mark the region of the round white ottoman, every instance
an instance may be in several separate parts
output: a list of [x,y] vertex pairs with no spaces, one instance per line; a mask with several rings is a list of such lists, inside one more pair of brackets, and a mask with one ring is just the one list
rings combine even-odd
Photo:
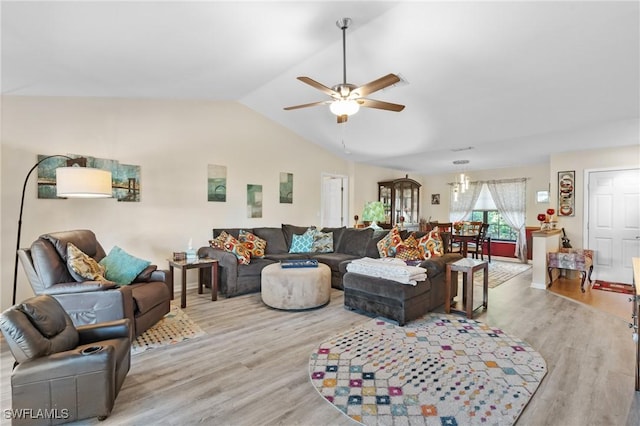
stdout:
[[330,301],[331,285],[331,272],[329,266],[319,263],[318,267],[298,268],[282,268],[278,262],[267,266],[261,272],[261,294],[263,302],[270,307],[286,310],[301,310],[319,307],[325,305]]

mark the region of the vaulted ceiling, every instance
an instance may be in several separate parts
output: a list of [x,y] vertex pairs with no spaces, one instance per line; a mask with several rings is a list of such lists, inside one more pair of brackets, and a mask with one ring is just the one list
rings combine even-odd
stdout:
[[[78,96],[231,100],[239,102],[338,155],[359,162],[427,174],[454,171],[453,160],[470,159],[469,170],[508,167],[545,162],[553,152],[616,145],[616,140],[602,140],[587,147],[574,137],[558,144],[564,133],[624,123],[637,127],[640,114],[640,9],[638,1],[530,2],[441,1],[385,2],[376,1],[248,2],[116,2],[14,2],[2,1],[2,94],[33,96]],[[342,33],[334,23],[345,16],[354,20],[346,35],[347,82],[361,85],[391,72],[400,75],[402,82],[373,94],[371,98],[407,105],[401,113],[363,108],[346,123],[338,124],[326,105],[285,112],[282,107],[329,99],[325,94],[295,79],[305,75],[329,87],[342,82]]]

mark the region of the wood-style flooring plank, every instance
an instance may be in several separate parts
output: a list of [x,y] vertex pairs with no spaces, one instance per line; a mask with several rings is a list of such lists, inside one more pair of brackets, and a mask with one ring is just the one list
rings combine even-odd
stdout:
[[[321,309],[299,312],[285,312],[265,307],[257,293],[211,302],[207,293],[200,295],[190,288],[185,312],[208,334],[200,338],[133,356],[131,370],[117,399],[113,414],[103,422],[92,419],[76,423],[90,425],[257,425],[355,425],[314,391],[309,379],[308,366],[309,357],[318,344],[339,332],[368,321],[370,317],[343,308],[343,292],[333,289],[331,303]],[[612,425],[639,426],[640,396],[634,392],[634,346],[624,317],[600,311],[548,291],[530,288],[531,272],[526,272],[489,291],[489,310],[477,312],[475,318],[523,339],[540,352],[547,362],[548,373],[518,421],[518,425]],[[2,339],[0,401],[2,410],[10,407],[10,372],[14,360]]]

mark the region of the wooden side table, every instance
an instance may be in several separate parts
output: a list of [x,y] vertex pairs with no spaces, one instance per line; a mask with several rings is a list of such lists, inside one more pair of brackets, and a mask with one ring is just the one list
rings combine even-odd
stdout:
[[199,260],[189,262],[185,261],[176,261],[168,259],[171,276],[171,288],[173,292],[174,284],[174,268],[177,268],[181,269],[182,286],[181,295],[181,308],[186,308],[186,272],[190,269],[198,269],[199,276],[198,281],[198,294],[202,294],[204,285],[203,274],[205,270],[204,268],[211,268],[211,301],[217,301],[218,281],[218,260],[212,259],[197,259]]
[[465,307],[465,311],[458,311],[466,314],[467,318],[472,319],[474,310],[473,303],[473,281],[474,271],[483,270],[483,302],[481,306],[486,310],[488,306],[488,262],[483,260],[464,258],[446,265],[445,298],[445,313],[451,313],[451,281],[452,271],[463,272],[463,303]]

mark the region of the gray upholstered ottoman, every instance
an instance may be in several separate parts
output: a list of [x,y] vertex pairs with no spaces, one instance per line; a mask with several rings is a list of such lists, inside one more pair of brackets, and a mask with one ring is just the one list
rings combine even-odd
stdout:
[[282,268],[278,262],[264,267],[261,274],[261,293],[262,299],[265,304],[274,308],[286,310],[302,310],[324,306],[330,301],[331,287],[331,271],[328,266],[320,263],[318,267],[304,268]]

